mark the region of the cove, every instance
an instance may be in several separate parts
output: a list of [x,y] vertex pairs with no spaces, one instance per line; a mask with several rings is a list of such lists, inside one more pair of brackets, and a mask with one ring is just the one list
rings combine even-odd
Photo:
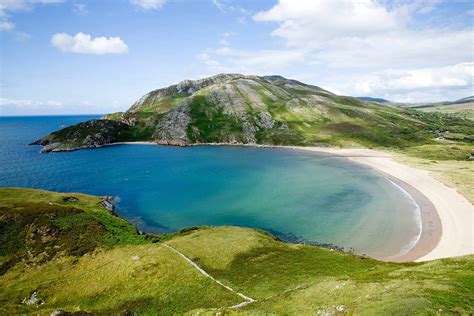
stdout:
[[0,186],[26,187],[66,192],[70,191],[115,196],[119,215],[134,223],[144,232],[169,232],[192,226],[205,225],[235,225],[266,229],[284,240],[314,243],[330,243],[376,257],[386,257],[406,251],[419,233],[416,217],[416,204],[386,178],[369,168],[341,158],[277,148],[266,148],[205,146],[180,148],[152,145],[121,145],[58,154],[39,154],[39,147],[26,145],[38,137],[54,130],[93,117],[21,117],[23,118],[0,118],[1,154]]

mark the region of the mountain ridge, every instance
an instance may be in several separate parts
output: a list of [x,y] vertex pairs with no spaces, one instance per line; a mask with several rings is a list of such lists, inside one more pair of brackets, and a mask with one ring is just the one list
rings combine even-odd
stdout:
[[150,91],[134,103],[127,111],[105,115],[102,119],[60,130],[44,137],[33,143],[43,145],[43,152],[71,150],[102,146],[111,143],[129,141],[152,141],[158,144],[184,146],[193,144],[214,143],[278,145],[299,145],[374,146],[402,146],[427,143],[443,130],[469,135],[467,123],[452,119],[444,120],[440,127],[438,114],[427,114],[372,102],[363,101],[356,98],[336,95],[319,87],[276,75],[268,76],[257,76],[234,74],[221,74],[197,80],[184,80],[174,85]]

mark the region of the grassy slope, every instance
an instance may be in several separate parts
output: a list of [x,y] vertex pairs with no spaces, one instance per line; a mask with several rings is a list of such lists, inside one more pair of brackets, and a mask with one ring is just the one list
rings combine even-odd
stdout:
[[[411,155],[407,155],[406,153],[397,152],[395,154],[395,158],[402,163],[410,165],[414,167],[430,171],[430,175],[442,182],[450,187],[454,188],[468,200],[474,205],[474,165],[473,161],[446,159],[441,160],[439,159],[424,159],[419,157],[423,155],[411,153]],[[423,147],[419,148],[420,152],[423,148]],[[442,148],[437,148],[438,150],[442,150]]]
[[318,311],[336,312],[335,307],[343,305],[346,312],[360,314],[385,314],[435,313],[440,309],[453,312],[472,312],[474,304],[474,256],[423,263],[393,264],[310,246],[285,244],[275,240],[270,236],[247,229],[232,227],[221,227],[200,230],[190,235],[175,238],[168,242],[186,254],[212,274],[237,289],[257,300],[254,304],[247,305],[244,310],[253,313],[268,313],[302,315],[314,315]]
[[[85,218],[89,218],[89,224],[102,224],[101,236],[83,234],[81,238],[98,240],[96,246],[81,253],[67,252],[59,253],[41,262],[19,261],[0,277],[0,314],[37,312],[47,314],[54,310],[112,313],[131,311],[143,314],[179,314],[198,311],[214,313],[212,308],[231,306],[243,300],[201,275],[177,254],[152,241],[162,240],[180,250],[198,264],[220,280],[258,301],[243,308],[243,312],[312,315],[319,311],[335,311],[336,306],[342,305],[348,314],[382,314],[435,313],[439,310],[466,313],[471,312],[474,305],[474,256],[425,263],[393,264],[310,246],[286,244],[265,233],[256,230],[234,227],[202,228],[164,237],[138,235],[135,229],[122,220],[115,217],[98,205],[99,198],[77,194],[62,194],[26,189],[0,189],[0,228],[5,229],[6,215],[16,214],[16,220],[21,219],[28,224],[24,227],[17,225],[16,230],[38,228],[38,220],[50,228],[56,227],[67,240],[67,231],[77,234],[82,231],[78,224]],[[45,304],[28,306],[20,302],[36,290]],[[18,242],[15,248],[20,251],[25,248],[20,241],[32,239],[25,235],[18,234]],[[78,197],[77,201],[63,202],[65,196]],[[5,243],[0,243],[0,255],[5,257]],[[83,213],[81,221],[75,219],[78,211]],[[60,245],[63,238],[58,238],[55,245]],[[9,238],[15,238],[14,232],[9,232]]]
[[[100,198],[79,194],[63,194],[27,189],[0,189],[0,257],[5,261],[17,257],[0,278],[0,314],[41,312],[46,315],[56,310],[118,313],[128,311],[151,313],[158,311],[164,314],[175,312],[183,313],[196,308],[209,308],[217,306],[228,306],[241,302],[240,298],[230,293],[201,275],[178,255],[138,234],[135,228],[123,220],[115,216],[98,204]],[[45,301],[45,305],[26,305],[21,303],[24,298],[29,297],[33,291],[38,291],[38,298]],[[77,197],[77,201],[63,202],[65,196]],[[139,256],[139,260],[134,260],[134,256]]]
[[[427,146],[438,149],[426,152],[436,159],[449,160],[466,160],[474,149],[472,142],[474,123],[460,116],[441,113],[426,113],[415,110],[397,108],[358,100],[353,98],[324,94],[318,90],[285,88],[289,96],[279,95],[277,90],[278,84],[266,84],[258,90],[254,85],[249,90],[262,101],[273,118],[279,122],[273,129],[256,131],[257,143],[285,145],[305,145],[358,146],[405,151],[409,156],[424,156]],[[187,130],[191,141],[206,142],[225,142],[231,134],[233,139],[242,140],[242,127],[234,117],[222,114],[222,105],[211,103],[204,96],[210,92],[205,87],[191,104],[192,123]],[[258,120],[259,112],[254,109],[252,100],[246,95],[241,93],[233,96],[247,105],[247,115],[253,118],[254,122]],[[441,144],[433,140],[437,135],[436,131],[442,133],[444,137],[458,145],[454,150],[451,143]],[[308,101],[307,96],[325,96],[321,101]],[[289,130],[283,131],[277,127],[286,124]],[[269,98],[268,94],[278,95],[276,100]],[[292,107],[287,103],[296,100],[297,105]],[[199,135],[193,134],[191,130],[199,130]]]
[[437,112],[454,115],[455,116],[472,120],[474,120],[474,105],[473,101],[468,103],[461,103],[457,104],[443,105],[428,107],[423,107],[419,108],[420,111],[427,112]]

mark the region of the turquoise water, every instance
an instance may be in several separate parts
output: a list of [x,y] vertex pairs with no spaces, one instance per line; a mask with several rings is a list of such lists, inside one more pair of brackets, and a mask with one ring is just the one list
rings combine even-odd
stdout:
[[39,154],[40,147],[26,145],[41,136],[62,127],[93,118],[93,116],[70,116],[66,117],[0,117],[0,186],[28,187],[59,191],[73,191],[101,195],[117,195],[118,213],[138,225],[141,230],[151,232],[167,232],[194,225],[237,225],[267,229],[284,239],[335,244],[374,256],[385,256],[400,253],[419,233],[414,215],[416,207],[411,200],[386,179],[368,168],[344,159],[282,149],[223,147],[190,147],[182,148],[151,145],[122,145],[64,153]]

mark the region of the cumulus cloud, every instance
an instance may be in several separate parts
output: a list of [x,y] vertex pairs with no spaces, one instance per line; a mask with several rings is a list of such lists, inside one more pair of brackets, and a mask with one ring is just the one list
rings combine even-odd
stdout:
[[131,3],[137,7],[138,7],[144,10],[158,10],[162,8],[166,1],[164,0],[130,0]]
[[402,28],[408,21],[408,10],[401,7],[396,10],[389,11],[382,4],[369,0],[347,1],[303,0],[297,1],[281,0],[269,10],[257,13],[254,17],[254,21],[276,22],[280,25],[272,33],[273,35],[285,38],[290,45],[318,45],[320,41],[329,39],[378,34],[389,32]]
[[449,30],[429,29],[416,32],[410,31],[405,31],[394,34],[383,34],[365,37],[355,37],[342,40],[332,40],[325,43],[324,49],[314,50],[310,58],[313,63],[321,63],[334,68],[363,68],[406,67],[410,67],[460,63],[472,60],[472,49],[469,44],[474,36],[474,30],[461,30],[455,31]]
[[128,52],[128,46],[118,37],[100,37],[92,38],[91,35],[80,32],[73,36],[63,33],[57,33],[52,36],[51,41],[52,45],[62,51],[83,54],[94,54],[98,55],[109,54],[120,54]]
[[432,65],[461,63],[472,59],[472,49],[469,44],[474,36],[472,28],[454,30],[450,28],[412,28],[410,23],[415,13],[426,14],[435,9],[438,1],[417,1],[388,8],[381,3],[371,0],[347,1],[304,0],[299,1],[281,0],[269,10],[257,13],[254,17],[255,22],[274,22],[278,25],[271,35],[283,38],[288,47],[305,48],[309,51],[308,59],[314,64],[323,64],[332,67],[378,68],[388,65],[392,67],[404,67],[417,65],[426,66]]
[[335,76],[329,80],[333,84],[337,82],[345,82],[342,86],[342,94],[361,96],[376,96],[401,102],[425,102],[457,99],[461,96],[468,96],[473,94],[472,88],[474,83],[474,63],[463,63],[450,66],[410,69],[389,69],[364,75],[350,76]]
[[401,70],[388,70],[374,74],[367,79],[359,81],[356,86],[359,90],[370,94],[375,93],[385,93],[390,91],[407,92],[423,89],[423,90],[432,88],[436,89],[441,88],[456,89],[461,88],[472,87],[473,83],[474,67],[474,63],[464,63],[456,65],[444,67]]

